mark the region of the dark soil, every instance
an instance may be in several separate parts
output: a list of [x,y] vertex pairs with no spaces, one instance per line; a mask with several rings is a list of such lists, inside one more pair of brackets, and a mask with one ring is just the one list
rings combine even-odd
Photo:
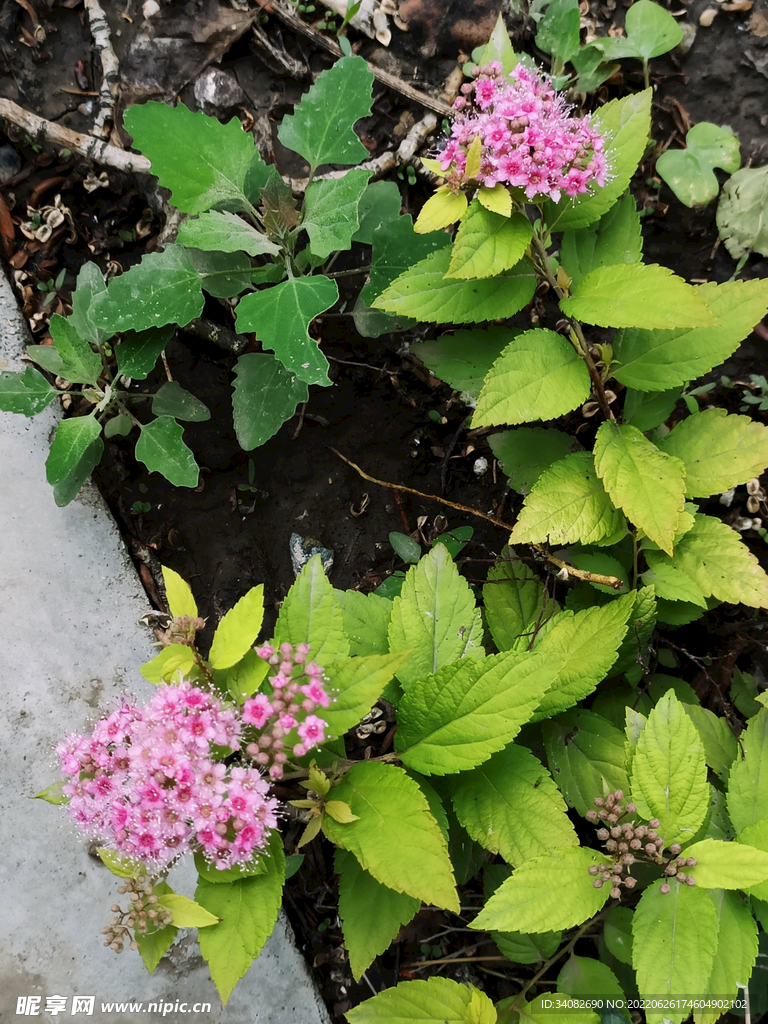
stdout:
[[[233,355],[182,331],[166,350],[172,377],[208,405],[212,420],[186,426],[185,437],[203,470],[198,490],[177,489],[133,459],[131,442],[113,439],[95,476],[140,567],[151,597],[161,602],[151,570],[161,562],[188,579],[208,624],[203,647],[219,617],[252,586],[263,582],[272,619],[294,578],[288,547],[292,532],[315,539],[335,553],[330,578],[336,588],[372,590],[395,569],[403,569],[388,541],[389,531],[420,532],[425,544],[438,531],[472,524],[476,533],[462,554],[463,572],[478,583],[507,540],[504,532],[478,518],[367,482],[331,450],[336,449],[372,476],[513,520],[520,499],[510,493],[483,435],[468,431],[468,411],[450,389],[431,378],[418,361],[418,341],[440,330],[368,340],[360,337],[340,307],[316,321],[324,352],[331,361],[332,388],[311,388],[309,402],[266,445],[248,454],[235,439],[231,409]],[[46,245],[8,251],[12,267],[28,276],[18,284],[27,316],[40,312],[45,294],[37,287],[67,270],[60,294],[46,309],[64,312],[80,264],[94,258],[105,271],[115,261],[123,270],[153,245],[161,225],[147,197],[147,180],[109,172],[109,187],[86,192],[84,161],[35,152],[12,126],[7,133],[23,160],[2,193],[13,217],[21,220],[28,202],[50,202],[56,192],[73,211],[74,233],[62,232]],[[763,165],[768,157],[768,6],[761,0],[748,12],[720,11],[709,29],[697,24],[708,0],[694,0],[681,20],[697,28],[690,52],[654,61],[655,103],[654,138],[658,146],[680,144],[689,120],[729,124],[741,140],[743,160]],[[316,840],[287,892],[287,910],[334,1015],[401,978],[428,976],[413,963],[447,954],[492,955],[494,948],[461,930],[467,923],[441,911],[423,910],[359,985],[353,984],[344,958],[333,890],[331,852]],[[164,11],[179,29],[202,23],[219,27],[186,49],[185,62],[141,66],[135,41],[142,28],[140,5],[129,1],[124,12],[109,10],[118,56],[132,75],[129,92],[134,99],[180,95],[195,109],[192,79],[215,59],[236,78],[266,154],[275,150],[274,127],[308,85],[267,65],[251,36],[227,30],[217,3],[199,0]],[[17,41],[35,26],[19,3],[1,0],[0,95],[76,130],[87,130],[93,115],[88,99],[62,89],[98,90],[101,71],[77,0],[32,3],[48,36],[37,48]],[[491,28],[499,3],[456,0],[450,5],[408,0],[413,33],[394,30],[389,52],[365,40],[361,52],[383,56],[421,89],[442,82],[488,20]],[[728,280],[735,264],[718,244],[713,207],[695,213],[681,206],[654,177],[651,157],[638,174],[638,193],[648,215],[644,222],[646,260],[667,265],[689,280]],[[755,646],[734,643],[735,624],[721,611],[675,637],[675,644],[695,657],[681,656],[680,675],[702,684],[700,657],[715,657],[713,673],[753,655]],[[396,142],[398,126],[423,112],[377,84],[372,117],[359,127],[374,155]],[[317,72],[331,61],[271,17],[262,30],[299,65]],[[766,341],[754,334],[724,368],[706,378],[717,382],[722,371],[734,379],[768,370]],[[449,976],[481,985],[498,999],[514,991],[502,976],[470,963],[452,966]],[[600,35],[623,20],[623,6],[592,0],[588,13]],[[554,324],[558,315],[543,297],[515,320],[517,326]],[[642,87],[642,73],[627,61],[621,77],[602,89],[605,98]],[[402,182],[403,206],[415,214],[429,191]],[[745,277],[765,277],[768,261],[753,256],[743,271]],[[736,410],[740,394],[718,386],[716,402]],[[231,314],[212,302],[205,315],[231,327]],[[463,906],[480,903],[477,885],[464,890]],[[165,379],[162,366],[145,382],[149,391]],[[527,35],[521,21],[511,23],[520,47]],[[576,412],[567,426],[593,428]],[[140,222],[146,230],[138,242],[126,240]],[[477,457],[488,458],[488,471],[475,475]],[[367,262],[365,252],[353,252],[351,259]],[[75,62],[82,61],[79,83],[74,77]],[[45,317],[33,325],[44,336]]]

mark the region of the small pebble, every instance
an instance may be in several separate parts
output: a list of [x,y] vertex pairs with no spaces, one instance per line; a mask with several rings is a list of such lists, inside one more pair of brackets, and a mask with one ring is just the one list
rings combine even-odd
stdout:
[[0,146],[0,184],[4,184],[8,180],[20,171],[22,166],[22,161],[20,156],[14,147],[10,145]]
[[709,27],[718,13],[717,8],[706,8],[699,17],[699,25],[703,27]]

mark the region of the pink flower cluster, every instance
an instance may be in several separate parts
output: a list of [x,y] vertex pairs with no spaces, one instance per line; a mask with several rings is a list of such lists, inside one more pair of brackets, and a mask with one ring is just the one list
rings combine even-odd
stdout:
[[229,767],[212,759],[212,744],[238,750],[241,725],[234,710],[223,708],[218,700],[188,682],[160,687],[145,708],[127,703],[97,724],[91,736],[72,735],[56,749],[64,774],[71,779],[62,789],[69,798],[68,812],[81,829],[120,853],[160,870],[185,851],[199,851],[219,869],[249,861],[266,844],[269,830],[275,828],[277,800],[268,798],[268,784],[256,768]]
[[327,722],[313,713],[319,707],[329,707],[330,700],[322,681],[323,670],[313,662],[305,663],[310,649],[308,644],[297,644],[295,649],[287,642],[280,645],[279,653],[268,643],[257,650],[257,654],[278,669],[269,679],[272,694],[260,693],[244,702],[242,722],[253,727],[262,734],[246,746],[246,752],[276,780],[282,777],[289,750],[298,758],[324,741]]
[[450,140],[440,156],[441,170],[450,171],[447,182],[456,189],[466,182],[467,151],[478,136],[482,143],[480,170],[472,180],[489,187],[501,183],[524,189],[529,200],[544,194],[556,203],[564,195],[571,197],[586,192],[592,182],[603,187],[606,181],[606,164],[603,139],[587,118],[571,117],[567,106],[545,77],[520,64],[504,80],[501,76],[502,66],[497,61],[479,69],[477,80],[462,87],[463,96],[455,101],[456,115]]

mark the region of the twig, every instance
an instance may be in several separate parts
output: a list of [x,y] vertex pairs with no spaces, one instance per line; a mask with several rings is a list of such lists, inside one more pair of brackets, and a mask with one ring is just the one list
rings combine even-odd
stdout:
[[110,30],[106,16],[98,0],[84,0],[84,5],[88,15],[91,33],[95,49],[100,55],[102,67],[102,82],[99,95],[99,108],[92,131],[93,136],[105,139],[109,137],[114,120],[114,113],[120,82],[119,64],[111,43]]
[[33,143],[38,144],[48,142],[71,151],[96,163],[126,172],[148,173],[150,169],[150,161],[144,156],[127,152],[92,136],[83,135],[33,114],[9,100],[0,97],[0,117],[26,131],[31,137]]

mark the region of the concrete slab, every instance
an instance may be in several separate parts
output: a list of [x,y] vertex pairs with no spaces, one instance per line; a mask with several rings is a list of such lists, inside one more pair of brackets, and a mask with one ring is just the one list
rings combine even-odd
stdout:
[[[29,798],[58,778],[54,747],[68,732],[81,731],[114,707],[126,688],[143,698],[153,689],[138,673],[138,666],[152,655],[151,636],[137,621],[148,609],[146,598],[114,523],[91,481],[71,506],[57,509],[43,468],[58,413],[51,409],[32,419],[0,412],[0,464],[4,478],[0,493],[0,679],[5,713],[0,724],[0,780],[3,808],[0,843],[0,1017],[19,1019],[17,999],[23,998],[22,1015],[71,1019],[74,996],[95,997],[90,1013],[86,1006],[74,1014],[113,1024],[134,1024],[137,1020],[231,1024],[327,1024],[329,1019],[282,915],[271,939],[224,1009],[188,931],[150,977],[136,952],[116,954],[104,947],[100,931],[116,898],[117,879],[87,853],[88,844],[71,827],[62,809]],[[20,354],[30,340],[7,279],[0,273],[0,370],[21,369]],[[194,871],[188,864],[169,879],[177,891],[193,895]],[[66,1009],[57,1015],[45,1009],[49,996],[65,997]],[[162,1004],[158,1013],[147,1009],[151,1002]],[[134,1007],[106,1007],[116,1003],[142,1004]]]

